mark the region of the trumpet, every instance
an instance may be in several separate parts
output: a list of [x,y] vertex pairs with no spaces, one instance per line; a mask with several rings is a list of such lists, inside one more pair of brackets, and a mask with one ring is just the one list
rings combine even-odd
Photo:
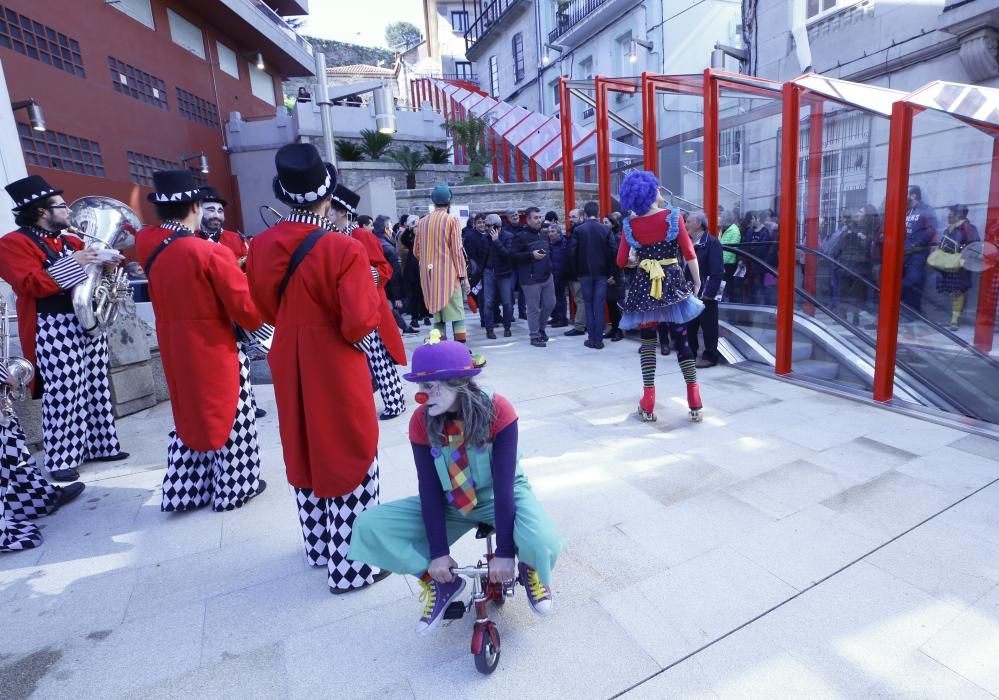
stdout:
[[14,358],[10,356],[10,341],[8,309],[6,300],[0,300],[0,362],[6,366],[9,375],[15,379],[17,385],[13,388],[5,383],[0,384],[0,427],[7,427],[13,422],[15,415],[13,403],[27,398],[28,392],[27,388],[34,376],[34,369],[28,361],[20,357]]

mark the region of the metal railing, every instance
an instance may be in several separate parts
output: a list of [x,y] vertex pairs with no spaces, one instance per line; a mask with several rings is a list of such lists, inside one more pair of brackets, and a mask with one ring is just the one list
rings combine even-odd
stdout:
[[509,8],[521,2],[521,0],[493,0],[481,6],[483,7],[480,12],[464,34],[467,51],[489,31]]
[[479,78],[477,74],[459,73],[442,73],[430,77],[438,77],[443,80],[464,81],[475,85],[480,86]]
[[245,0],[243,1],[255,8],[277,26],[277,28],[287,35],[290,39],[294,41],[309,54],[313,56],[313,46],[303,37],[269,6],[261,0]]
[[555,8],[555,25],[548,35],[548,42],[551,43],[581,21],[591,13],[609,1],[607,0],[572,0],[561,9]]

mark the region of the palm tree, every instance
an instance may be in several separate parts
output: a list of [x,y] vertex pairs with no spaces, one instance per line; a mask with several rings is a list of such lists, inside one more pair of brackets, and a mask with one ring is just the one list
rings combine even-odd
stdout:
[[362,140],[361,148],[366,155],[372,160],[380,160],[388,153],[393,141],[393,136],[390,134],[386,134],[373,130],[365,129],[360,132]]
[[450,132],[456,146],[464,148],[468,156],[468,175],[463,184],[477,184],[485,181],[486,166],[492,157],[487,144],[486,137],[489,127],[485,121],[474,115],[469,115],[466,119],[457,121],[446,121],[442,127]]
[[360,145],[346,139],[336,139],[335,144],[337,159],[344,162],[355,162],[364,160],[364,151]]
[[396,149],[388,153],[388,158],[400,165],[400,166],[406,173],[406,185],[407,189],[415,189],[416,185],[416,174],[418,170],[428,163],[425,155],[407,145]]
[[429,144],[425,144],[424,147],[426,151],[427,160],[431,164],[447,164],[450,162],[451,152],[451,148]]

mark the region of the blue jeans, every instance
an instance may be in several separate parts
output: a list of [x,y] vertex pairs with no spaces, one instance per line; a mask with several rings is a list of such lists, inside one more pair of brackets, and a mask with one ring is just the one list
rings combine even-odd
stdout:
[[586,312],[586,328],[589,340],[595,343],[602,342],[604,323],[604,319],[607,290],[607,276],[584,276],[579,279],[581,286]]
[[494,311],[498,297],[502,312],[502,323],[505,329],[509,329],[513,321],[513,279],[511,275],[497,276],[492,268],[486,268],[483,272],[483,300],[481,308],[484,325],[487,330],[493,330],[495,321]]

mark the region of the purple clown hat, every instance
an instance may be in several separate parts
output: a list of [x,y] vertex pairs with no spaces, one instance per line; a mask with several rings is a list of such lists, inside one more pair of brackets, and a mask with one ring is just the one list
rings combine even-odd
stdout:
[[416,349],[412,356],[412,372],[405,374],[404,379],[414,383],[435,381],[474,376],[480,373],[481,369],[466,346],[456,341],[439,340],[440,332],[434,329],[427,344]]

